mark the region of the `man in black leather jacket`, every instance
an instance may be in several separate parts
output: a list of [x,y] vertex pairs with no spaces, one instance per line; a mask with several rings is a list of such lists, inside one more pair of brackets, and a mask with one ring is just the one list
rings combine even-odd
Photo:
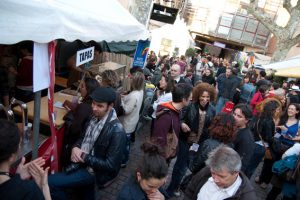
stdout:
[[98,187],[101,187],[108,182],[114,179],[118,175],[120,168],[125,145],[125,132],[113,108],[113,102],[115,101],[116,95],[115,91],[111,88],[103,87],[97,87],[91,95],[93,101],[92,105],[93,115],[88,123],[85,133],[76,143],[72,149],[71,160],[73,162],[70,166],[66,168],[66,172],[56,174],[49,176],[49,182],[52,199],[68,199],[68,198],[64,190],[69,188],[78,190],[85,190],[80,194],[84,194],[84,199],[94,199],[94,185],[96,181]]

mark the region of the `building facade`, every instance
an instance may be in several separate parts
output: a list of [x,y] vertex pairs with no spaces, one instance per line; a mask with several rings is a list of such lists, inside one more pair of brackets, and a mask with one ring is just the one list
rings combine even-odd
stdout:
[[[212,51],[216,54],[223,56],[234,51],[254,51],[264,53],[267,51],[268,44],[271,37],[271,33],[266,27],[247,12],[246,7],[250,0],[212,0],[208,1],[202,0],[187,0],[186,6],[183,15],[183,17],[186,21],[193,37],[200,48],[208,51]],[[276,21],[279,12],[282,6],[282,0],[259,0],[258,7],[268,13],[270,17]]]

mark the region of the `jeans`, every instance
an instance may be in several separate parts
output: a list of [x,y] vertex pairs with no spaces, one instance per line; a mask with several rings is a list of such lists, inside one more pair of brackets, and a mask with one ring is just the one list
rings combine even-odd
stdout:
[[222,110],[222,109],[227,101],[228,101],[230,100],[221,96],[219,96],[216,106],[216,114],[220,113]]
[[69,199],[67,195],[65,190],[74,188],[76,189],[73,191],[79,190],[83,190],[85,195],[85,199],[90,200],[96,199],[95,198],[94,193],[94,189],[95,177],[91,174],[85,168],[81,168],[69,174],[63,173],[65,172],[58,173],[51,175],[48,177],[48,181],[50,189],[52,199],[55,200],[62,200]]
[[271,159],[273,160],[268,159],[264,159],[262,170],[259,178],[260,182],[263,183],[269,184],[271,180],[273,174],[272,171],[272,167],[275,161],[275,160]]
[[245,171],[246,176],[250,179],[252,175],[256,169],[259,164],[262,160],[265,154],[265,149],[264,147],[260,145],[255,143],[255,145],[254,152],[252,156],[251,161],[247,167]]
[[129,159],[130,150],[131,134],[133,133],[126,133],[126,145],[124,151],[123,157],[122,160],[122,164],[127,164],[127,163]]
[[188,168],[189,158],[189,144],[185,141],[179,140],[178,144],[179,148],[178,154],[177,155],[177,159],[173,168],[172,177],[171,176],[171,181],[166,191],[171,196],[172,196],[174,192],[178,189],[183,178]]

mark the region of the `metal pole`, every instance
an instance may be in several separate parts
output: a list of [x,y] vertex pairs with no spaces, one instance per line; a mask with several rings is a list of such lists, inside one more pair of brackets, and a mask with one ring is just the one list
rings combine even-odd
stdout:
[[40,119],[40,113],[41,95],[41,91],[37,91],[36,93],[35,91],[34,102],[34,111],[33,128],[33,142],[34,140],[32,159],[33,160],[38,157],[38,151],[39,141],[39,137]]

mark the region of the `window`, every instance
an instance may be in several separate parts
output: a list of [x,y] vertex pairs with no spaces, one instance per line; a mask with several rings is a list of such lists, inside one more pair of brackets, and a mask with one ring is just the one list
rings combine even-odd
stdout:
[[236,16],[234,20],[233,27],[235,29],[243,30],[246,22],[246,18],[242,16]]
[[236,40],[240,40],[242,35],[242,31],[241,30],[233,29],[232,30],[230,36],[231,39]]
[[249,32],[256,32],[257,27],[258,25],[258,21],[254,19],[251,19],[251,17],[248,21],[246,28],[246,31]]

